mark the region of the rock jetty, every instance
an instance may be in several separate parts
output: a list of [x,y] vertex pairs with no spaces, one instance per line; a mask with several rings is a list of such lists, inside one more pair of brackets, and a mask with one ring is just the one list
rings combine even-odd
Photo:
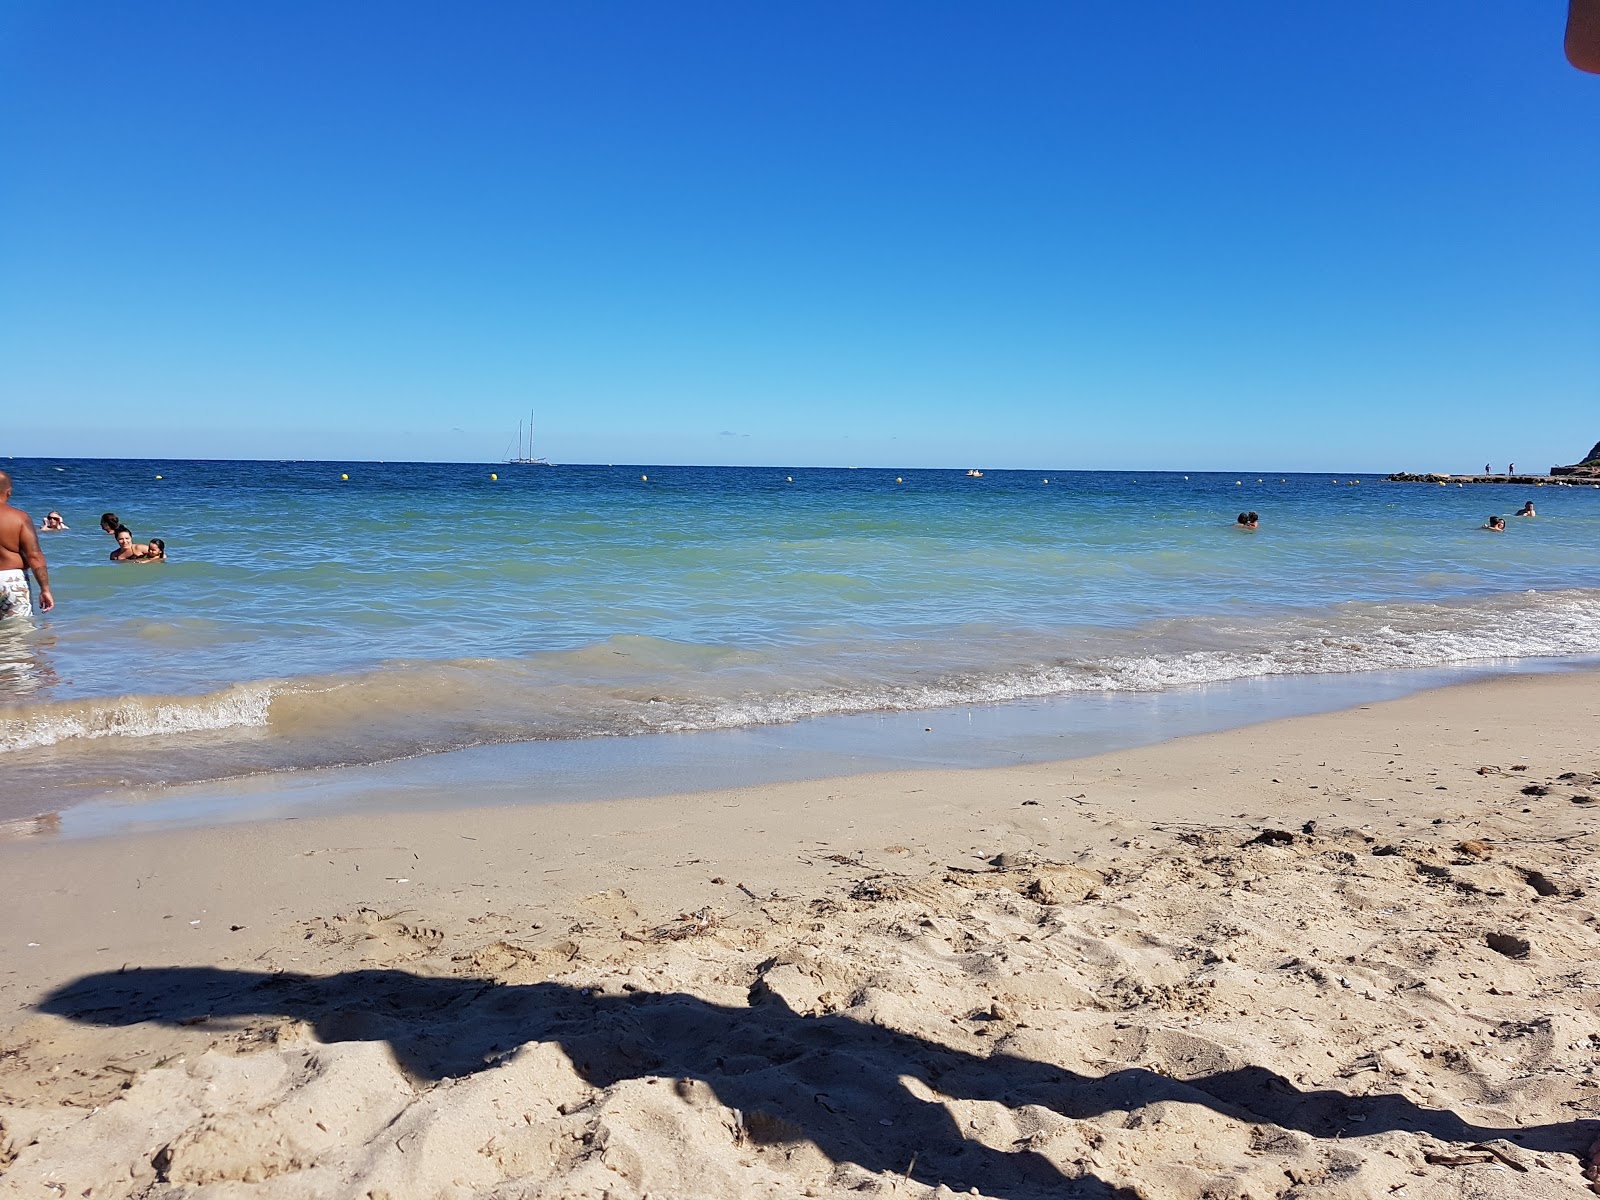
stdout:
[[1515,475],[1497,474],[1462,474],[1397,472],[1386,476],[1386,481],[1397,482],[1447,484],[1492,484],[1541,487],[1546,486],[1559,486],[1588,485],[1588,480],[1582,477],[1558,478],[1548,475],[1519,474]]
[[1494,484],[1524,486],[1600,486],[1600,442],[1596,444],[1583,461],[1569,466],[1553,466],[1547,475],[1523,474],[1465,474],[1396,472],[1385,477],[1388,481],[1397,482],[1447,484]]

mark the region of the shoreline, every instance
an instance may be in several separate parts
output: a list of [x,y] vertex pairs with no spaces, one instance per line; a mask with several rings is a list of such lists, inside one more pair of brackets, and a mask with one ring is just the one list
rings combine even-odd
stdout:
[[1081,693],[910,711],[820,715],[787,722],[730,729],[498,743],[430,753],[370,764],[268,772],[156,787],[127,787],[92,795],[43,813],[0,821],[0,840],[29,836],[102,837],[126,833],[344,813],[446,811],[469,807],[566,804],[708,791],[919,769],[978,769],[1079,759],[1199,734],[1239,729],[1278,717],[1328,712],[1484,678],[1591,670],[1600,664],[1594,656],[1496,661],[1381,671],[1248,677],[1151,692]]
[[1152,1195],[1281,1194],[1286,1176],[1327,1196],[1503,1194],[1511,1170],[1523,1196],[1582,1196],[1600,1005],[1594,808],[1600,693],[1593,672],[1506,676],[1083,759],[980,770],[919,770],[583,804],[333,817],[0,846],[13,929],[0,956],[0,1111],[16,1174],[119,1197],[165,1180],[277,1197],[330,1189],[406,1197],[515,1185],[528,1195],[856,1195],[861,1187],[934,1195],[959,1183],[1007,1199],[1135,1186]]

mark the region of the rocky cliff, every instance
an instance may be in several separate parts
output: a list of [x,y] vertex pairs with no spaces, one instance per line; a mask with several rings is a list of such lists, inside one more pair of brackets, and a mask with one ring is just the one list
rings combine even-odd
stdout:
[[1551,468],[1551,475],[1592,475],[1600,477],[1600,442],[1597,442],[1586,457],[1579,463],[1568,466],[1557,466]]

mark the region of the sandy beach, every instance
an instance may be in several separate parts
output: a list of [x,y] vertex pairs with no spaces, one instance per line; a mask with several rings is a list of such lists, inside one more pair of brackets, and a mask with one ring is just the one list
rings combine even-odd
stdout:
[[1089,759],[999,770],[910,772],[611,802],[264,823],[82,841],[27,836],[0,846],[9,931],[0,951],[0,1192],[39,1197],[756,1197],[974,1194],[992,1197],[1553,1197],[1590,1195],[1586,1157],[1599,1132],[1600,956],[1597,945],[1600,678],[1574,675],[1511,676]]

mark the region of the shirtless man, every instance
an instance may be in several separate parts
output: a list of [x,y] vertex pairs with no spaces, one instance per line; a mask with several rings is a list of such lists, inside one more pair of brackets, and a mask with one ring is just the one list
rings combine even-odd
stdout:
[[31,570],[38,585],[40,611],[49,611],[55,606],[49,586],[47,566],[30,517],[27,513],[11,506],[12,480],[6,472],[0,470],[0,618],[32,615],[32,604],[26,572]]

